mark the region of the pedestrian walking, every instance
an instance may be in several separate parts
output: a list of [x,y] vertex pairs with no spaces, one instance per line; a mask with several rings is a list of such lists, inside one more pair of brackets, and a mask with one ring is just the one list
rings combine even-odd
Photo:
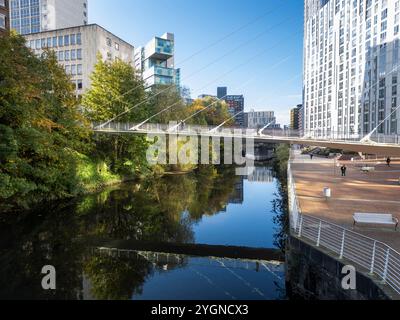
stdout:
[[386,161],[388,167],[392,166],[391,165],[391,159],[389,156]]
[[348,168],[344,165],[341,167],[342,177],[346,177],[347,169]]
[[311,152],[310,154],[310,159],[313,160],[313,156],[314,156]]

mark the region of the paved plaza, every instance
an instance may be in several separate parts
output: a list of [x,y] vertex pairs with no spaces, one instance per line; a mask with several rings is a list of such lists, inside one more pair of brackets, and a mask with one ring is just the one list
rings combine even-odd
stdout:
[[[317,217],[351,229],[353,228],[353,213],[391,213],[400,220],[400,160],[393,159],[390,167],[387,166],[384,158],[365,161],[344,161],[315,157],[311,160],[309,155],[301,155],[298,150],[294,156],[292,168],[301,209],[304,214]],[[394,227],[368,225],[359,225],[354,228],[355,231],[385,243],[400,252],[400,227],[395,232]],[[323,190],[326,186],[332,189],[332,197],[328,200],[324,197]],[[375,172],[363,173],[361,169],[364,166],[371,166],[375,168]],[[347,167],[347,176],[342,178],[340,168],[344,163]]]

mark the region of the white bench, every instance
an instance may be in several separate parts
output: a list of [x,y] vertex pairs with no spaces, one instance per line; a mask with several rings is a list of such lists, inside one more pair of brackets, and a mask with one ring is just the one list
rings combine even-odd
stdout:
[[375,167],[371,167],[365,166],[361,168],[361,171],[365,173],[375,172],[373,171],[375,171]]
[[369,224],[378,224],[395,226],[396,231],[398,226],[399,222],[398,218],[394,218],[392,214],[367,213],[355,213],[353,217],[354,221],[354,225],[356,225],[356,223]]

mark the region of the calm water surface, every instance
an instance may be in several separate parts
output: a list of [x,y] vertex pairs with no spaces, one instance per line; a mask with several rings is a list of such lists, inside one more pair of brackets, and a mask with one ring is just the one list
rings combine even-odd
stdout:
[[[96,241],[131,240],[162,243],[184,243],[272,248],[280,247],[284,233],[281,223],[283,214],[280,209],[279,182],[275,180],[268,166],[258,167],[251,177],[236,177],[234,168],[205,166],[195,173],[136,183],[131,183],[108,189],[98,194],[87,196],[72,202],[49,205],[39,210],[18,215],[0,215],[0,298],[39,299],[267,299],[285,299],[284,264],[268,261],[245,261],[170,255],[153,252],[142,252],[131,250],[106,249],[96,245]],[[44,265],[54,265],[57,271],[57,290],[49,292],[41,289],[41,270]]]

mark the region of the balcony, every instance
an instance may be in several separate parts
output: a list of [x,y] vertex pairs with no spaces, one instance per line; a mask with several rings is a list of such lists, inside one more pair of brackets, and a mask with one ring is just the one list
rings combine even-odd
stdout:
[[157,75],[155,76],[169,77],[173,78],[175,74],[175,69],[158,66],[153,66],[145,71],[143,74],[143,78],[146,79],[148,78]]

